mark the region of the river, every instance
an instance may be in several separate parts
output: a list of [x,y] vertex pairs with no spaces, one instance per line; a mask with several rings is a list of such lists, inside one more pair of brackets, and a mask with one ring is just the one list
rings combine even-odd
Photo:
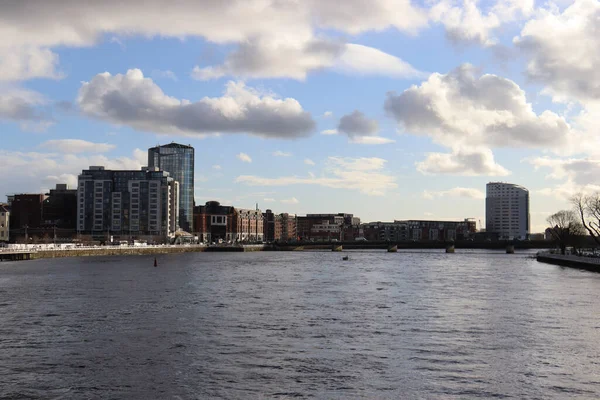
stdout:
[[437,250],[388,253],[383,251],[317,252],[196,253],[158,256],[158,267],[154,269],[152,256],[70,258],[0,263],[0,399],[247,399],[270,398],[363,399],[431,399],[506,398],[531,399],[600,398],[600,274],[537,263],[528,251],[511,255],[502,252],[458,250],[454,255]]

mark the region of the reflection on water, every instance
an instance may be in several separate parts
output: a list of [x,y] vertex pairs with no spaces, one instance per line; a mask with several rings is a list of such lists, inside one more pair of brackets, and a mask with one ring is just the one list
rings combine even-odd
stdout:
[[350,252],[350,261],[342,261],[341,253],[319,252],[196,254],[158,256],[159,268],[152,268],[154,256],[47,260],[0,264],[0,398],[120,398],[137,399],[240,398],[425,398],[429,399],[505,397],[551,399],[600,397],[600,322],[597,316],[600,274],[539,264],[527,254],[459,250],[455,255],[441,252]]

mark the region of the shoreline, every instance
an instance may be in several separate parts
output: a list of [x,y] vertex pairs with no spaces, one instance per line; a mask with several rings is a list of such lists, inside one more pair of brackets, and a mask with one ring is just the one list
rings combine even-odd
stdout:
[[586,270],[592,272],[600,273],[600,258],[592,258],[570,255],[564,255],[545,253],[540,252],[536,256],[537,261],[543,263],[556,265],[564,267]]
[[[112,246],[58,249],[19,249],[0,251],[0,261],[15,261],[32,260],[48,258],[117,256],[133,256],[206,252],[243,252],[266,251],[323,251],[364,250],[376,250],[389,251],[390,247],[397,246],[397,250],[442,250],[447,248],[447,244],[441,243],[407,243],[395,244],[370,242],[372,243],[363,243],[333,242],[335,243],[308,243],[286,244],[249,244],[233,246],[178,245],[170,246]],[[465,243],[457,244],[456,249],[502,250],[506,244],[495,243],[488,246],[484,244],[476,244],[470,247]],[[520,247],[516,249],[527,250],[531,247]]]

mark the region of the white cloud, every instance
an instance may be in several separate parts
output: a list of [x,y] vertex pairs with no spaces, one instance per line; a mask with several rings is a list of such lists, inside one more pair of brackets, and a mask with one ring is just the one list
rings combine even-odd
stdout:
[[495,162],[493,154],[490,149],[482,148],[471,148],[455,149],[452,153],[428,153],[425,160],[416,163],[417,170],[424,174],[444,174],[468,176],[505,176],[510,174],[511,172]]
[[248,163],[251,163],[252,161],[251,157],[247,154],[242,152],[236,155],[236,156],[240,161]]
[[332,130],[321,132],[324,134],[328,132],[327,134],[339,133],[343,133],[347,135],[350,143],[359,144],[375,145],[393,143],[394,140],[376,136],[379,130],[379,125],[377,121],[369,118],[363,113],[355,109],[352,113],[342,116],[336,130]]
[[598,178],[600,171],[600,159],[588,158],[562,158],[540,157],[533,157],[522,160],[532,165],[536,170],[541,169],[546,169],[550,171],[546,178],[558,181],[561,181],[553,187],[538,190],[537,193],[543,195],[556,197],[560,199],[568,199],[577,193],[592,193],[600,191],[600,185]]
[[[35,78],[41,78],[60,79],[63,75],[56,70],[59,60],[59,56],[46,48],[42,48],[30,46],[16,46],[12,47],[4,45],[0,45],[0,81],[20,81]],[[2,28],[0,26],[0,33]]]
[[372,75],[379,75],[397,78],[417,78],[424,77],[424,73],[419,71],[409,64],[399,58],[374,48],[356,44],[346,44],[345,49],[336,61],[334,67],[336,69],[349,74]]
[[300,202],[295,197],[291,197],[293,198],[285,199],[281,200],[281,203],[288,204],[297,204]]
[[216,170],[220,170],[223,168],[219,165],[216,164],[211,167]]
[[268,178],[250,175],[241,175],[236,180],[237,183],[242,183],[253,186],[276,186],[301,185],[315,185],[333,188],[356,190],[368,195],[384,195],[386,191],[397,187],[394,176],[384,171],[386,160],[379,158],[351,158],[329,157],[325,168],[321,177],[303,177],[291,176],[275,178]]
[[152,72],[152,76],[155,78],[161,78],[168,79],[174,81],[178,81],[178,79],[175,73],[170,70],[155,70],[153,71]]
[[396,141],[395,140],[378,136],[354,136],[349,139],[349,143],[359,144],[376,145],[393,143]]
[[485,193],[480,190],[473,188],[456,187],[451,189],[443,191],[427,191],[427,190],[423,192],[423,198],[431,200],[437,197],[447,197],[460,198],[481,199],[485,199]]
[[274,202],[277,201],[273,198],[263,198],[263,201],[266,202]]
[[328,118],[333,116],[333,112],[329,111],[325,111],[327,112],[324,112],[323,117]]
[[276,157],[291,157],[292,155],[292,153],[280,151],[281,150],[278,150],[272,153],[272,155]]
[[337,135],[338,133],[337,129],[329,129],[321,131],[321,134],[326,135]]
[[547,86],[548,91],[558,100],[577,101],[583,102],[600,100],[600,2],[596,0],[574,0],[572,4],[561,12],[557,6],[551,3],[544,9],[540,9],[534,18],[526,23],[519,36],[514,39],[514,43],[524,52],[529,59],[527,70],[528,77]]
[[364,136],[376,134],[379,129],[378,123],[376,120],[367,118],[364,113],[356,110],[351,113],[343,116],[342,115],[336,131],[344,133],[351,137],[354,136]]
[[459,2],[452,0],[441,0],[430,9],[429,14],[432,21],[442,23],[446,30],[446,36],[451,40],[457,42],[468,42],[491,46],[495,44],[496,40],[493,36],[493,32],[504,24],[528,17],[534,11],[534,0],[498,0],[492,8],[485,12],[480,9],[478,0],[463,0]]
[[203,67],[195,66],[192,71],[192,77],[199,80],[207,80],[230,76],[244,78],[289,78],[299,80],[305,80],[308,73],[328,68],[349,74],[370,75],[381,75],[399,78],[413,78],[422,76],[422,73],[401,59],[374,48],[357,44],[345,44],[338,41],[310,38],[306,41],[295,41],[283,40],[277,37],[261,38],[241,43],[238,48],[228,55],[224,63],[220,65]]
[[71,187],[76,187],[78,174],[90,166],[104,166],[108,169],[139,170],[142,166],[147,165],[147,152],[140,149],[135,149],[130,157],[123,156],[114,158],[98,154],[86,156],[62,152],[19,152],[4,150],[0,150],[0,158],[2,162],[3,173],[7,175],[0,181],[0,193],[38,192],[51,187],[57,183],[67,183]]
[[0,119],[4,119],[20,123],[23,130],[41,130],[53,124],[53,119],[41,108],[48,102],[40,93],[25,89],[13,87],[0,87]]
[[49,150],[59,151],[65,153],[104,153],[114,149],[117,146],[106,143],[98,143],[77,139],[61,139],[57,140],[48,140],[39,146]]
[[[260,0],[232,1],[209,1],[181,0],[169,5],[168,12],[162,0],[143,0],[88,2],[73,0],[40,1],[34,0],[21,0],[4,4],[2,8],[3,22],[0,28],[0,37],[5,38],[0,45],[0,59],[15,54],[49,52],[51,47],[85,47],[94,45],[107,35],[111,35],[116,42],[125,37],[130,36],[183,38],[188,36],[201,37],[210,42],[220,44],[242,43],[242,47],[248,43],[278,41],[288,43],[289,47],[302,49],[302,45],[322,40],[316,33],[333,30],[354,35],[367,31],[394,28],[403,32],[414,33],[427,25],[427,15],[425,11],[413,5],[410,0],[374,0],[367,3],[361,0],[347,0],[342,6],[334,1],[312,0],[297,2],[276,2]],[[3,63],[0,75],[11,75],[25,77],[47,77],[54,76],[55,54],[51,53],[43,55],[43,63],[37,60],[17,63],[13,61]],[[308,51],[308,57],[289,58],[289,64],[299,63],[300,67],[284,67],[298,70],[305,66],[312,67],[310,57],[318,59],[312,63],[322,64],[321,54]],[[254,60],[257,56],[249,56],[250,61]],[[27,58],[19,55],[17,59]]]
[[114,36],[112,37],[111,37],[109,41],[110,43],[114,43],[118,45],[123,50],[125,50],[126,46],[125,45],[118,37]]
[[304,161],[305,164],[308,165],[312,166],[316,165],[314,161],[308,158],[307,157]]
[[477,76],[474,66],[465,64],[447,74],[434,73],[419,86],[412,86],[401,94],[389,93],[385,103],[385,110],[409,133],[432,137],[435,142],[445,146],[451,145],[455,148],[464,146],[525,147],[561,150],[569,141],[571,133],[570,127],[562,117],[550,111],[545,111],[538,115],[533,111],[532,106],[526,99],[525,92],[511,80],[490,74]]
[[119,125],[127,125],[137,130],[166,134],[190,134],[200,136],[212,133],[247,133],[265,137],[291,138],[309,135],[314,130],[315,124],[311,117],[296,100],[291,98],[279,99],[267,95],[263,95],[241,83],[229,82],[224,96],[217,98],[204,98],[196,102],[169,97],[150,79],[145,77],[140,69],[133,69],[124,74],[112,75],[106,72],[97,75],[89,82],[84,83],[80,89],[77,102],[82,112],[86,115]]

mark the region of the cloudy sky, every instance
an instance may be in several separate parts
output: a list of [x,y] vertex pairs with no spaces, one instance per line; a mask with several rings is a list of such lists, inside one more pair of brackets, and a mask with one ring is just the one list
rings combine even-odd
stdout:
[[484,219],[485,183],[504,180],[530,188],[533,231],[542,231],[546,215],[568,206],[568,196],[578,191],[597,191],[600,157],[600,1],[468,0],[176,0],[82,1],[74,0],[23,0],[3,4],[0,16],[0,156],[2,171],[0,194],[39,192],[62,182],[74,185],[78,172],[90,165],[136,169],[146,164],[146,148],[175,141],[196,147],[196,203],[215,199],[228,204],[297,213],[350,212],[366,221],[404,219]]

